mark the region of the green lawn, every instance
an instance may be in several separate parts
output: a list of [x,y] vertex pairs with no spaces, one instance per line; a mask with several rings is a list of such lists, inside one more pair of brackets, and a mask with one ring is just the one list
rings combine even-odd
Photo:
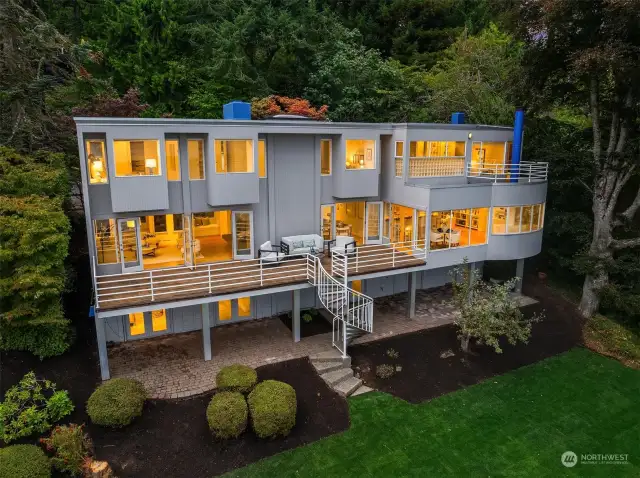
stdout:
[[[374,392],[349,399],[352,426],[348,431],[297,449],[291,450],[233,472],[231,477],[287,477],[292,476],[325,478],[336,477],[429,477],[456,476],[468,478],[483,476],[528,476],[532,477],[585,476],[640,476],[640,372],[584,349],[575,349],[564,354],[419,405],[412,405],[386,394]],[[566,469],[560,462],[561,453],[569,450],[578,453],[628,453],[631,465],[579,465]]]

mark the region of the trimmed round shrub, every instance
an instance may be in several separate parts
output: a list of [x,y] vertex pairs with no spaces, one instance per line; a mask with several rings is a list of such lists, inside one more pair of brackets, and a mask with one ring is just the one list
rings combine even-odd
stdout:
[[209,427],[216,437],[224,439],[236,438],[246,430],[248,419],[248,409],[245,397],[242,393],[229,391],[222,391],[213,396],[207,408],[206,414]]
[[292,386],[283,382],[272,380],[266,380],[257,385],[248,397],[248,402],[253,430],[260,438],[270,438],[288,435],[295,424],[297,404],[296,393]]
[[51,478],[51,465],[49,460],[41,448],[34,445],[13,445],[0,449],[0,478]]
[[257,372],[252,368],[245,365],[238,364],[234,364],[221,369],[216,376],[216,384],[219,391],[234,391],[242,393],[249,393],[255,386],[257,382]]
[[98,425],[117,428],[125,426],[131,423],[136,417],[141,416],[145,400],[147,396],[144,388],[142,384],[136,380],[124,378],[116,378],[108,381],[98,387],[92,394],[87,403],[87,412],[92,422]]

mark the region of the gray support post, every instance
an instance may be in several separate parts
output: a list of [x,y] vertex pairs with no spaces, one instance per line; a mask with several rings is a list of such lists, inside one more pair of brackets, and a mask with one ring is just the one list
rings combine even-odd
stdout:
[[212,358],[211,339],[210,318],[209,307],[209,303],[202,303],[202,322],[203,344],[204,360],[209,362]]
[[106,342],[105,322],[104,318],[99,318],[97,314],[94,318],[95,322],[97,341],[99,356],[100,367],[101,375],[102,380],[106,380],[110,379],[110,375]]
[[414,318],[415,314],[416,306],[415,307],[416,296],[417,276],[417,272],[410,272],[408,279],[409,283],[408,284],[408,301],[409,301],[407,310],[407,314],[408,318]]
[[524,268],[524,259],[518,259],[516,263],[516,277],[519,279],[515,286],[515,292],[520,294],[521,292],[522,294],[522,287]]
[[300,342],[300,291],[301,290],[297,289],[293,291],[292,317],[292,334],[294,342]]

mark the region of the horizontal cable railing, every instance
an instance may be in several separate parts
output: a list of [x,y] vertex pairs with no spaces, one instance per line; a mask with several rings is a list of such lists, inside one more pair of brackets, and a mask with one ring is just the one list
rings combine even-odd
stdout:
[[475,165],[471,162],[467,167],[467,176],[481,178],[489,180],[495,183],[515,180],[521,182],[546,181],[548,177],[548,163],[544,162],[530,162],[524,161],[519,164],[510,165],[498,164],[482,166]]
[[409,158],[409,177],[413,178],[447,176],[464,176],[465,166],[465,158],[454,156],[441,156],[437,157],[413,157]]

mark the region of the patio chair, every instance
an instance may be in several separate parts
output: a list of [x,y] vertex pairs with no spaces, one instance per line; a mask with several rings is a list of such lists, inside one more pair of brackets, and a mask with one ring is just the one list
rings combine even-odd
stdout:
[[328,242],[329,253],[332,254],[334,250],[347,255],[351,255],[355,254],[356,250],[356,243],[355,239],[351,236],[337,236],[336,238]]
[[258,251],[258,256],[262,263],[266,265],[277,265],[286,257],[285,253],[281,252],[280,247],[272,246],[271,241],[267,241],[261,245]]

